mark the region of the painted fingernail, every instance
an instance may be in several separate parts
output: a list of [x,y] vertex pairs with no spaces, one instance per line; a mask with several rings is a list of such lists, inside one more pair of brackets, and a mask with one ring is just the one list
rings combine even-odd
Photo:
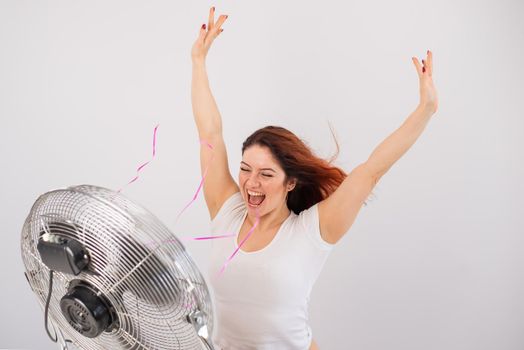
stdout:
[[212,10],[215,11],[215,7],[213,5]]
[[425,72],[425,67],[424,68],[423,66],[422,71]]
[[202,27],[202,29],[206,29],[206,24],[203,24]]

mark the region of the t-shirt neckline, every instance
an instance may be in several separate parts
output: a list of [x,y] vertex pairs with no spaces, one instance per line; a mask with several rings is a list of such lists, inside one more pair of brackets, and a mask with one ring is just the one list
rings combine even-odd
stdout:
[[[268,249],[273,243],[277,241],[284,226],[288,221],[293,214],[293,212],[291,209],[290,213],[287,218],[283,221],[274,237],[273,238],[266,246],[261,249],[253,251],[243,251],[240,247],[239,249],[238,240],[239,234],[248,212],[248,209],[246,208],[239,225],[236,229],[236,233],[234,242],[235,248],[236,250],[238,247],[238,251],[243,254],[255,254],[260,253]],[[254,233],[253,231],[252,236]]]

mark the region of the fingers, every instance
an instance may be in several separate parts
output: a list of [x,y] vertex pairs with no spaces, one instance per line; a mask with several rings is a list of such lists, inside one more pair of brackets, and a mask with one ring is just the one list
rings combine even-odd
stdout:
[[215,12],[215,7],[211,7],[210,10],[208,19],[208,23],[207,27],[208,31],[212,31],[216,28],[218,30],[228,16],[226,15],[220,15],[216,23],[215,22],[214,18]]
[[207,25],[203,24],[200,29],[199,35],[199,39],[203,39],[205,37],[206,33],[206,26]]
[[210,43],[224,30],[220,28],[221,26],[227,18],[229,16],[225,15],[221,15],[215,23],[214,19],[215,11],[215,7],[211,7],[210,9],[207,28],[207,32],[204,24],[204,38],[205,42],[210,44]]
[[429,76],[432,76],[433,70],[433,53],[429,50],[428,49],[427,54],[428,55],[427,60],[428,65],[427,69]]
[[214,18],[215,8],[213,7],[212,6],[209,13],[208,24],[208,29],[209,31],[213,29],[214,23]]
[[217,29],[218,32],[220,28],[223,23],[224,23],[228,16],[226,15],[221,15],[217,21],[214,28]]
[[427,50],[427,55],[425,61],[423,58],[422,63],[423,63],[422,72],[431,77],[432,75],[432,55],[431,51]]
[[422,59],[422,66],[416,57],[412,57],[412,59],[417,70],[418,75],[422,78],[423,75],[432,76],[433,68],[432,61],[433,63],[433,57],[432,53],[429,49],[427,52],[426,60]]
[[422,67],[421,65],[416,57],[412,57],[413,62],[416,68],[418,74],[420,78],[421,77],[422,77],[423,72],[422,71]]

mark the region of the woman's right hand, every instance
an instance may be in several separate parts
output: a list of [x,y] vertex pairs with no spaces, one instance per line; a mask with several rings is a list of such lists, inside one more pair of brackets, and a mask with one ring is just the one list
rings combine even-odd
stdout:
[[215,10],[213,6],[210,10],[207,28],[205,24],[203,24],[200,30],[199,36],[193,45],[191,52],[191,57],[193,62],[201,62],[205,61],[206,56],[211,45],[216,37],[224,30],[220,28],[228,16],[226,15],[220,15],[216,23],[215,24],[214,18]]

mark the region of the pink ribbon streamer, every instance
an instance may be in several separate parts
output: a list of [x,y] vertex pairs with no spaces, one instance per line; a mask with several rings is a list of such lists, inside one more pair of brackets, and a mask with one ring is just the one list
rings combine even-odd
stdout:
[[229,263],[244,243],[250,236],[253,232],[256,226],[258,225],[260,217],[259,214],[258,209],[257,207],[255,211],[256,213],[256,220],[254,224],[249,231],[247,235],[236,249],[232,255],[228,258],[222,267],[219,273],[219,276],[221,276],[223,272]]
[[[256,213],[256,220],[254,224],[250,230],[247,235],[233,253],[226,261],[220,270],[219,275],[222,275],[222,273],[244,243],[250,236],[259,222],[259,213],[257,208]],[[192,199],[180,212],[177,216],[175,222],[176,223],[181,215],[196,199],[202,187],[209,168],[214,158],[214,154],[212,154],[209,164],[206,168],[203,175],[198,188]],[[211,236],[197,237],[191,237],[187,239],[199,240],[203,240],[229,237],[237,235],[235,234],[226,234],[224,235]],[[200,139],[200,144],[205,143],[213,152],[213,147],[210,143],[203,139]]]
[[[228,234],[211,236],[191,237],[179,237],[179,239],[186,240],[205,240],[209,239],[222,238],[231,237],[237,235],[234,233],[230,233]],[[160,242],[160,244],[165,244],[177,242],[176,241],[175,239],[168,239],[170,240],[165,240]],[[156,244],[156,242],[149,242],[148,244],[153,245],[151,244]]]
[[[175,220],[175,225],[178,220],[180,216],[196,199],[198,195],[198,194],[202,187],[209,168],[213,160],[214,156],[214,154],[212,154],[211,158],[208,165],[205,170],[198,188],[191,201],[180,211]],[[214,150],[213,149],[212,145],[205,140],[201,138],[200,143],[201,143],[205,142],[208,147],[212,150]]]
[[[227,266],[243,245],[251,235],[258,224],[260,219],[258,209],[256,211],[256,219],[255,223],[241,243],[226,261],[218,274],[221,276]],[[184,211],[196,200],[201,189],[210,166],[214,158],[214,154],[212,154],[209,164],[206,168],[199,185],[192,199],[178,214],[175,220],[175,224],[177,223],[179,218]],[[125,187],[134,182],[139,178],[139,172],[155,157],[156,151],[156,135],[159,124],[154,128],[153,143],[153,154],[151,159],[137,168],[137,175],[123,187],[116,192],[120,193]],[[235,232],[234,233],[219,235],[212,236],[190,237],[182,237],[182,239],[201,240],[215,239],[236,236]],[[205,143],[213,151],[213,146],[205,140],[201,138],[200,143]],[[159,244],[163,244],[175,242],[175,239],[161,242]]]
[[235,233],[231,233],[231,234],[218,235],[214,236],[210,236],[194,237],[182,237],[182,239],[202,240],[221,238],[231,237],[237,235]]
[[159,125],[158,123],[154,129],[153,142],[153,152],[152,157],[150,160],[143,164],[138,167],[136,171],[137,173],[137,175],[123,187],[118,190],[117,193],[119,193],[126,187],[130,184],[136,181],[139,177],[139,173],[146,165],[150,163],[151,160],[155,157],[156,149],[156,135]]

